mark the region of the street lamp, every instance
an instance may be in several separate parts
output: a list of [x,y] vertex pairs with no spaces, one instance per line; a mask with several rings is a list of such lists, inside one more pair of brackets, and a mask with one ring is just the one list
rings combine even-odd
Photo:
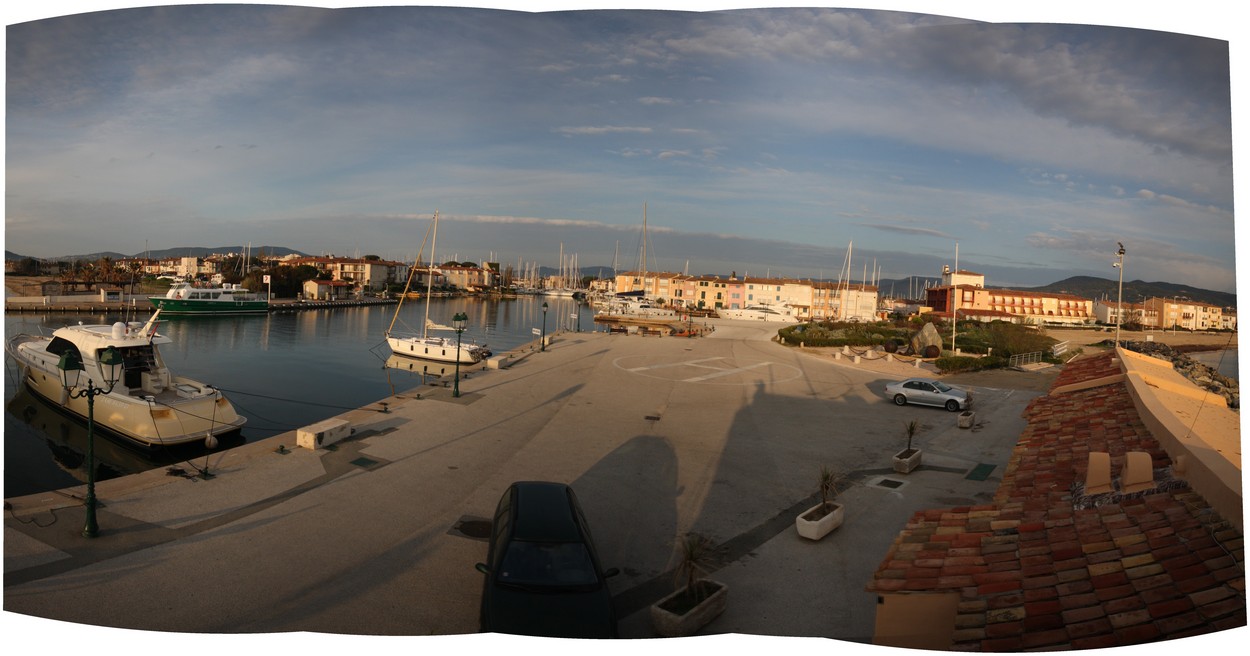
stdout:
[[459,373],[461,349],[461,340],[462,334],[466,328],[468,319],[467,314],[463,313],[458,313],[453,316],[453,326],[457,335],[456,365],[455,370],[453,392],[453,397],[457,399],[460,395],[458,384],[459,382]]
[[93,413],[94,397],[110,393],[118,381],[123,360],[121,355],[112,345],[100,355],[99,359],[106,386],[102,388],[96,387],[92,379],[88,378],[86,388],[76,391],[81,374],[86,370],[76,349],[63,352],[57,365],[61,372],[62,385],[70,398],[86,398],[88,407],[87,418],[87,465],[88,482],[86,504],[86,520],[82,535],[91,539],[98,535],[98,526],[96,514],[97,504],[95,493],[94,437],[93,433],[94,419]]
[[540,339],[540,351],[545,352],[545,336],[547,312],[549,308],[548,303],[544,301],[541,307],[543,314],[543,318],[542,331]]
[[1123,275],[1123,263],[1126,252],[1122,243],[1117,242],[1119,248],[1117,252],[1118,260],[1112,265],[1119,270],[1119,285],[1117,302],[1116,325],[1116,347],[1118,348],[1120,344],[1120,330],[1122,319],[1123,308],[1122,303]]

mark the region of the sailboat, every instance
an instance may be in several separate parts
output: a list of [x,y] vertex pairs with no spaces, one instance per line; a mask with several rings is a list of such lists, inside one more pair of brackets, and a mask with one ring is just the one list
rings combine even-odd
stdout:
[[[428,269],[425,315],[421,334],[404,335],[396,334],[394,328],[418,267],[414,263],[392,321],[386,332],[386,340],[394,355],[443,362],[459,362],[463,364],[474,364],[490,356],[491,352],[486,345],[460,341],[454,338],[430,335],[431,331],[454,331],[454,328],[434,323],[429,317],[429,312],[433,278],[437,270],[432,263]],[[433,261],[437,234],[438,212],[436,211],[426,236],[431,241],[431,261]],[[424,240],[417,259],[418,263],[425,244]]]

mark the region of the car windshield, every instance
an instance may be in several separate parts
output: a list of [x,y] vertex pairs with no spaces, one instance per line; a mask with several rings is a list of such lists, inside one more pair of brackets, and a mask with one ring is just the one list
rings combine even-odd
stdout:
[[530,586],[571,587],[594,585],[598,581],[589,552],[584,543],[542,543],[517,541],[511,543],[503,557],[499,573],[499,581],[506,584]]
[[932,383],[936,389],[941,392],[950,392],[953,388],[939,381],[935,381]]

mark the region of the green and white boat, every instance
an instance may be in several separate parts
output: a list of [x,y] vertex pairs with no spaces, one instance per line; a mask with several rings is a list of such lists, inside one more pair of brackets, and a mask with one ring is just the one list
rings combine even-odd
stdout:
[[181,282],[173,284],[164,296],[149,297],[150,303],[166,315],[237,315],[266,314],[269,309],[269,302],[267,297],[251,292],[239,285],[227,283],[219,287],[196,286],[191,283]]

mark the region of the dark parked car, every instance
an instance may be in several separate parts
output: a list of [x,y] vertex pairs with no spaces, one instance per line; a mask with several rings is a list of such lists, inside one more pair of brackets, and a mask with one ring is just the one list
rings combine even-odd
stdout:
[[562,483],[542,482],[515,482],[502,496],[495,512],[486,563],[478,563],[475,568],[486,574],[480,608],[481,631],[548,637],[590,638],[617,638],[617,620],[606,579],[620,572],[616,569],[602,570],[586,521],[572,488]]

